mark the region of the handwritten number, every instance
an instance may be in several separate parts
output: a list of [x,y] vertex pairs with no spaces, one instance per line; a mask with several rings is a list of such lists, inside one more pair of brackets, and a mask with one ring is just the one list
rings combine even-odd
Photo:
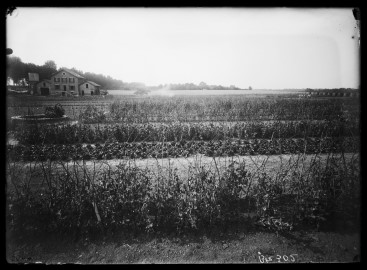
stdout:
[[[290,262],[294,262],[296,261],[295,256],[298,256],[298,254],[293,254],[289,255],[289,257],[286,255],[280,256],[282,255],[276,255],[276,259],[278,263],[280,263],[282,262],[282,258],[285,262],[292,261]],[[263,255],[259,252],[258,251],[259,256],[259,260],[262,264],[263,263],[267,262],[265,263],[273,262],[273,256],[271,256],[267,257]],[[274,259],[275,261],[275,258]]]
[[298,254],[291,254],[290,257],[291,257],[291,261],[294,262],[295,262],[295,257],[293,256],[298,256]]
[[263,255],[259,255],[259,261],[262,263],[264,263],[264,256]]
[[268,263],[272,261],[272,257],[271,256],[267,258],[265,257],[266,264],[267,263]]

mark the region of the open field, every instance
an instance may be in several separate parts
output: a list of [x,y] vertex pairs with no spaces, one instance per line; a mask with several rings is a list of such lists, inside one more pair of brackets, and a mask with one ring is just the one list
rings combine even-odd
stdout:
[[[211,96],[209,95],[217,96],[232,95],[249,96],[249,97],[253,96],[276,95],[294,95],[295,93],[304,92],[304,90],[297,90],[293,89],[285,90],[260,89],[255,89],[251,90],[243,89],[245,90],[156,90],[151,91],[147,96]],[[119,95],[128,96],[133,96],[136,91],[130,90],[107,90],[112,95],[121,96]]]
[[235,121],[268,120],[312,120],[335,119],[345,114],[359,118],[359,99],[353,98],[323,98],[299,99],[296,95],[291,98],[286,98],[274,96],[264,97],[259,97],[255,95],[252,99],[245,96],[201,96],[193,98],[189,96],[166,97],[120,98],[111,98],[107,101],[100,97],[96,99],[65,99],[56,100],[42,99],[38,97],[8,98],[8,120],[15,115],[32,113],[36,114],[43,113],[45,107],[59,103],[65,108],[65,113],[74,120],[79,120],[85,123],[101,123],[105,122],[116,123],[139,123],[179,121],[183,122],[192,121]]
[[[359,100],[354,98],[317,98],[301,99],[291,93],[273,94],[269,92],[263,95],[209,96],[151,96],[139,98],[127,96],[85,99],[29,98],[12,98],[8,103],[8,122],[13,115],[43,113],[46,106],[61,104],[70,118],[79,123],[54,125],[8,126],[7,165],[7,229],[15,235],[39,234],[64,235],[82,241],[97,233],[106,239],[112,235],[124,233],[138,237],[164,235],[177,235],[198,234],[191,241],[198,241],[203,253],[179,247],[173,242],[162,245],[161,252],[155,253],[152,241],[134,242],[124,241],[111,247],[111,240],[92,250],[80,247],[80,257],[71,257],[70,262],[134,262],[259,262],[259,252],[272,256],[295,253],[299,254],[298,261],[354,260],[360,251],[357,247],[360,203],[359,152],[360,145]],[[30,260],[55,261],[67,261],[39,247]],[[225,246],[214,241],[205,245],[200,242],[204,232],[211,232],[227,237]],[[25,256],[14,243],[8,256],[16,260]],[[113,254],[109,259],[96,256],[94,251],[105,252],[110,249]],[[343,241],[334,225],[350,233]],[[329,239],[334,239],[337,246],[326,246]],[[270,232],[288,235],[275,239]],[[307,242],[306,237],[315,235],[318,240]],[[144,261],[142,256],[132,255],[137,252],[146,254]],[[172,252],[171,261],[163,257]],[[303,237],[293,238],[300,232],[304,233]],[[345,240],[350,247],[340,247]],[[241,252],[235,253],[236,248],[241,246]],[[121,250],[125,244],[131,248]],[[311,248],[304,248],[303,241]],[[228,251],[237,254],[230,257]],[[27,253],[32,253],[28,244]],[[118,257],[121,252],[127,257]],[[242,233],[241,240],[235,238]]]

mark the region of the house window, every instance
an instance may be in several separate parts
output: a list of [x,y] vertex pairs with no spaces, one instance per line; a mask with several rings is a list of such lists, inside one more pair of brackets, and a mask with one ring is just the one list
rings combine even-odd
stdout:
[[62,75],[65,76],[65,72],[63,72]]
[[59,90],[60,89],[60,85],[55,85],[55,90]]
[[44,81],[43,85],[45,88],[46,85]]
[[70,85],[69,88],[69,90],[75,90],[75,86],[74,85]]
[[62,83],[67,83],[67,78],[62,78]]
[[56,78],[55,76],[54,81],[55,82],[60,82],[60,78]]
[[86,84],[86,88],[88,88],[88,84]]
[[69,78],[69,83],[74,83],[75,82],[75,78]]

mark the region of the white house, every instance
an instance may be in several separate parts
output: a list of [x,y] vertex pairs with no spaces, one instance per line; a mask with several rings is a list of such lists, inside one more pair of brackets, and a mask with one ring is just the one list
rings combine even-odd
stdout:
[[42,80],[36,84],[37,94],[42,95],[60,95],[64,96],[75,95],[99,95],[100,91],[100,85],[90,81],[87,81],[86,78],[75,72],[68,69],[64,68],[51,75],[50,80]]
[[100,93],[100,85],[97,84],[91,81],[85,81],[79,84],[79,95],[99,95]]

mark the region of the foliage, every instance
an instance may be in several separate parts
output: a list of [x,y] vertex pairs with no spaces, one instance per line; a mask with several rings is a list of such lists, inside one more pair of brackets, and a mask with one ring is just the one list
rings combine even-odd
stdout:
[[328,100],[282,99],[274,99],[226,97],[195,97],[195,100],[191,97],[152,97],[148,99],[136,99],[116,100],[108,107],[109,115],[103,122],[143,123],[154,122],[172,122],[177,121],[181,122],[204,121],[229,121],[296,120],[336,120],[343,116],[347,116],[357,120],[359,116],[358,105],[355,100],[345,101]]
[[[359,152],[359,138],[355,137],[348,137],[344,138],[315,138],[293,139],[277,139],[269,140],[261,139],[249,140],[215,141],[202,142],[198,141],[163,142],[145,143],[147,142],[135,143],[120,143],[111,141],[104,144],[62,144],[55,145],[51,144],[33,145],[26,146],[22,145],[13,146],[9,145],[7,147],[8,158],[14,161],[32,161],[40,159],[45,160],[49,159],[54,160],[91,160],[133,158],[167,158],[186,157],[198,154],[203,154],[210,157],[224,156],[267,155],[292,154],[302,153],[306,154],[325,153],[352,152]],[[87,142],[91,139],[87,136],[81,140]],[[40,138],[40,143],[44,142],[44,138]],[[62,138],[66,140],[68,137]]]
[[290,230],[295,226],[299,228],[307,226],[312,226],[318,228],[327,222],[331,223],[341,219],[345,222],[351,221],[358,225],[359,213],[358,203],[360,199],[359,178],[359,173],[358,164],[353,160],[346,165],[343,155],[342,158],[330,158],[324,168],[320,169],[320,164],[312,163],[308,172],[302,172],[295,170],[292,173],[291,181],[285,185],[282,178],[272,179],[266,175],[262,175],[255,189],[255,195],[258,214],[260,218],[258,223],[262,226],[274,230]]
[[49,79],[53,73],[57,71],[55,62],[51,60],[46,61],[44,65],[40,66],[32,63],[23,63],[19,57],[13,56],[9,56],[7,59],[7,76],[11,78],[15,83],[19,83],[23,79],[28,82],[28,73],[39,73],[39,79],[41,80],[45,79]]
[[176,84],[169,84],[168,86],[166,85],[170,90],[204,90],[202,89],[211,90],[239,90],[241,89],[237,87],[233,85],[232,85],[228,87],[220,85],[208,85],[204,82],[202,82],[198,85],[194,84],[195,83]]
[[[64,108],[71,110],[66,114],[73,116],[75,120],[84,121],[79,115],[84,113],[87,105],[96,106],[108,113],[103,121],[96,121],[92,123],[117,123],[121,124],[134,123],[139,124],[146,123],[199,122],[210,122],[265,121],[308,121],[319,120],[338,121],[343,119],[357,123],[360,116],[359,103],[358,99],[347,98],[339,99],[323,98],[315,99],[279,98],[272,96],[268,98],[263,98],[243,96],[197,96],[157,97],[153,96],[148,98],[126,98],[126,96],[109,96],[88,96],[80,97],[76,100],[65,97],[47,97],[48,102],[57,102],[68,105]],[[44,100],[39,97],[33,97],[9,98],[8,116],[14,116],[25,110],[29,106],[42,107]],[[87,117],[88,124],[93,122]]]
[[57,103],[54,107],[49,106],[45,108],[45,116],[49,118],[56,118],[61,117],[65,115],[65,111],[61,105],[61,104]]
[[[74,167],[65,167],[63,172],[53,170],[50,162],[42,162],[43,176],[47,185],[41,192],[33,192],[28,182],[17,179],[12,180],[17,190],[8,198],[7,219],[13,229],[54,231],[63,232],[92,232],[97,229],[108,230],[124,230],[136,232],[181,232],[197,230],[209,230],[216,227],[224,228],[230,224],[245,224],[245,214],[255,212],[257,217],[251,221],[265,228],[277,231],[290,230],[307,225],[316,228],[327,221],[332,222],[336,218],[357,221],[358,217],[359,191],[358,187],[359,179],[354,160],[344,164],[342,159],[335,159],[325,166],[315,163],[310,176],[305,172],[293,171],[292,181],[285,182],[280,176],[283,172],[274,177],[270,177],[260,170],[258,178],[248,172],[244,163],[231,162],[221,176],[214,171],[199,165],[189,168],[187,178],[180,176],[174,168],[168,169],[168,174],[164,174],[158,165],[158,174],[153,174],[147,169],[141,169],[128,163],[122,163],[114,169],[109,169],[99,173],[88,171],[84,166],[74,163]],[[15,175],[12,170],[9,175]]]
[[[355,158],[348,162],[343,158],[346,152],[358,153],[360,141],[358,115],[358,107],[354,100],[316,100],[239,98],[191,97],[157,98],[124,100],[101,106],[96,102],[81,111],[79,120],[84,124],[74,125],[33,126],[29,128],[19,127],[15,131],[15,136],[20,144],[7,147],[7,163],[29,162],[24,168],[29,168],[29,176],[22,175],[16,167],[9,166],[7,175],[14,191],[8,193],[7,217],[8,223],[14,229],[68,232],[94,232],[98,230],[125,230],[129,232],[180,232],[218,228],[224,229],[231,224],[248,225],[246,217],[248,213],[256,213],[256,224],[262,228],[278,231],[290,230],[307,225],[315,229],[326,223],[341,220],[358,222],[359,198],[359,165]],[[220,156],[238,156],[268,155],[290,154],[298,161],[287,169],[282,168],[276,173],[265,173],[264,165],[258,166],[256,172],[249,171],[245,163],[232,162],[220,174],[218,167],[210,168],[196,164],[192,165],[184,175],[171,167],[163,168],[157,164],[156,170],[144,169],[132,165],[137,158],[168,158],[187,157],[199,154],[215,159]],[[127,160],[117,167],[104,170],[88,169],[84,162],[88,160],[107,160],[111,159]],[[315,154],[309,169],[300,161],[305,154]],[[42,180],[42,185],[31,183],[36,176]],[[320,153],[327,154],[326,162],[320,162]],[[31,168],[36,165],[42,168],[41,175]],[[332,153],[341,153],[341,158],[334,158]],[[112,122],[116,124],[87,124]],[[234,122],[221,124],[221,120]],[[214,119],[217,123],[205,122]],[[52,167],[56,162],[58,167]]]
[[[37,144],[41,139],[46,143],[50,143],[54,144],[61,143],[70,144],[87,142],[92,143],[104,142],[108,140],[112,140],[120,142],[148,142],[193,140],[198,141],[227,140],[225,139],[273,139],[277,138],[332,137],[342,137],[357,136],[359,133],[359,126],[357,122],[333,120],[333,121],[311,122],[313,121],[283,122],[278,121],[270,122],[261,121],[255,122],[239,122],[231,124],[225,123],[182,123],[178,122],[159,124],[150,123],[146,124],[124,124],[90,125],[84,124],[80,125],[48,126],[41,126],[36,128],[28,127],[19,127],[14,134],[16,139],[23,144]],[[91,107],[82,116],[86,122],[93,121],[97,119],[102,121],[107,115],[101,110]],[[82,141],[87,137],[89,141]]]
[[[9,199],[11,207],[9,218],[12,226],[19,229],[26,219],[32,230],[38,229],[53,231],[82,231],[102,227],[110,230],[119,229],[137,231],[175,231],[180,232],[201,229],[239,220],[238,211],[246,211],[251,209],[237,207],[243,200],[240,196],[241,191],[246,190],[248,179],[247,173],[243,167],[235,168],[235,164],[231,165],[228,170],[220,181],[226,184],[220,185],[214,173],[204,168],[199,168],[199,174],[192,170],[187,182],[180,178],[175,169],[169,172],[170,176],[167,180],[162,176],[152,179],[148,171],[125,164],[120,164],[116,169],[107,171],[95,178],[91,178],[91,174],[85,173],[81,177],[68,170],[64,173],[48,174],[50,167],[43,172],[47,175],[48,188],[39,195],[30,191],[23,193],[19,192]],[[19,184],[18,190],[23,185]],[[24,213],[22,209],[28,209]]]
[[106,114],[103,110],[92,105],[88,105],[85,111],[80,114],[79,117],[81,119],[86,123],[103,122],[106,118]]

